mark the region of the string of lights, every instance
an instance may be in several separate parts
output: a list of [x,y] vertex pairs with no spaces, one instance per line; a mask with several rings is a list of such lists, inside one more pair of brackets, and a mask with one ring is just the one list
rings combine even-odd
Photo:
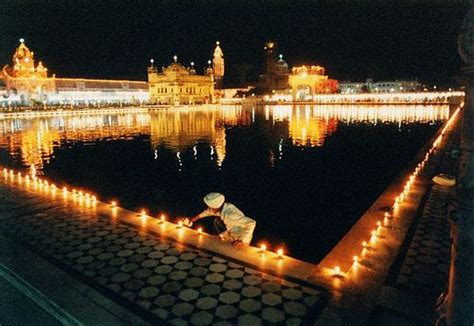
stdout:
[[[395,198],[389,212],[385,212],[383,216],[383,220],[377,220],[375,227],[370,233],[369,241],[362,241],[360,255],[356,255],[352,257],[353,264],[351,265],[357,267],[363,257],[367,256],[369,252],[376,249],[376,245],[382,233],[382,228],[388,230],[387,228],[395,217],[400,216],[400,211],[410,195],[412,188],[418,177],[421,174],[427,163],[432,157],[437,149],[440,145],[448,129],[456,118],[464,105],[463,102],[454,112],[432,144],[430,148],[411,174],[405,184],[402,191]],[[342,277],[345,275],[341,270],[340,266],[335,266],[332,271],[332,275],[335,277]]]

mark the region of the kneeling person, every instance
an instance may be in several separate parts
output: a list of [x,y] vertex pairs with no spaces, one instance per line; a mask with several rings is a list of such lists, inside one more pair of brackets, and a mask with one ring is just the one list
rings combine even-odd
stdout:
[[214,225],[214,231],[225,238],[230,238],[233,247],[239,249],[243,248],[243,244],[248,245],[250,244],[256,224],[256,221],[244,215],[237,207],[230,203],[226,203],[224,195],[214,192],[206,195],[203,199],[208,208],[190,220],[194,222],[200,219],[211,216],[215,216]]

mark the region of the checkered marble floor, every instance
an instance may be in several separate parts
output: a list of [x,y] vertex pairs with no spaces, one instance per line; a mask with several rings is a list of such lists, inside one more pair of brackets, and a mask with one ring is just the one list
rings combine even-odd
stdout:
[[397,285],[405,289],[420,291],[421,290],[438,293],[441,293],[447,285],[450,257],[450,233],[449,223],[447,217],[448,204],[453,195],[454,188],[443,187],[438,185],[434,185],[431,191],[417,226],[396,282]]
[[142,233],[136,228],[111,221],[110,217],[98,215],[90,211],[42,204],[33,195],[17,194],[10,198],[3,193],[0,230],[32,248],[41,255],[54,261],[88,283],[155,323],[167,323],[177,325],[236,325],[282,324],[291,325],[304,324],[315,319],[327,302],[327,295],[324,290],[307,285],[282,279],[200,249],[189,247],[169,239],[164,239],[152,234]]

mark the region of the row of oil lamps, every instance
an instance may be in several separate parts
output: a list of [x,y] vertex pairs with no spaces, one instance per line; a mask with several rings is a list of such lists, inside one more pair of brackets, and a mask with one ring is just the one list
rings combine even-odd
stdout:
[[[395,213],[407,198],[413,185],[417,177],[423,169],[432,154],[440,144],[445,133],[461,110],[462,106],[460,106],[448,121],[428,152],[426,154],[424,158],[417,166],[405,184],[403,190],[395,199],[391,211]],[[369,241],[363,241],[362,246],[361,255],[365,256],[369,248],[373,248],[377,241],[382,226],[387,226],[393,216],[389,212],[385,212],[383,221],[377,221],[375,228],[371,233]],[[54,196],[59,188],[54,184],[35,176],[23,175],[18,171],[16,174],[20,184],[24,180],[27,185],[31,182],[36,187],[43,188],[47,190],[49,189]],[[60,190],[64,197],[72,196],[73,200],[85,201],[87,205],[91,204],[96,206],[97,200],[96,196],[90,194],[73,188],[70,192],[66,186]],[[4,167],[3,172],[4,178],[10,178],[14,179],[16,173],[11,169],[9,170]],[[262,258],[265,258],[265,254],[268,252],[266,244],[260,244],[260,248],[259,252]],[[281,259],[285,256],[283,248],[277,248],[276,253],[277,257]],[[339,266],[335,266],[333,270],[333,275],[340,277],[342,273]],[[144,221],[148,216],[146,210],[142,210],[139,215]],[[165,214],[160,214],[159,221],[160,224],[167,222]],[[181,228],[185,225],[183,220],[177,221],[177,228]],[[360,258],[357,255],[353,257],[353,263],[358,264]],[[204,233],[201,226],[196,231],[200,236]],[[112,208],[118,207],[116,201],[112,201],[110,204]]]
[[[405,184],[403,190],[394,200],[391,210],[393,212],[397,212],[399,208],[407,198],[413,185],[417,177],[421,172],[433,153],[440,144],[444,135],[459,113],[463,105],[461,105],[453,114],[452,116],[445,125],[438,137],[436,138],[431,147],[422,160],[417,166]],[[375,228],[371,232],[369,241],[363,241],[362,245],[361,256],[366,256],[368,249],[373,248],[377,241],[382,226],[388,226],[390,220],[393,216],[389,212],[385,212],[383,221],[377,221]],[[341,268],[339,266],[335,266],[333,270],[333,276],[340,277],[342,276]],[[358,264],[360,259],[358,255],[354,255],[353,258],[353,264]]]
[[[61,189],[54,184],[47,181],[36,176],[24,175],[20,172],[15,173],[15,170],[4,168],[3,173],[4,178],[14,180],[16,175],[19,185],[23,182],[28,186],[31,184],[37,189],[37,188],[51,191],[51,193],[54,197],[58,192],[62,193],[64,199],[70,198],[82,204],[84,201],[87,206],[93,205],[94,207],[98,201],[96,196],[80,190],[73,189],[69,190],[65,185]],[[272,252],[267,249],[267,244],[260,244],[260,248],[259,252],[262,258],[265,258],[267,252]],[[284,252],[283,248],[278,248],[275,253],[279,259],[283,259],[284,256]],[[142,209],[139,214],[139,215],[144,223],[148,217],[146,210]],[[161,214],[158,219],[158,223],[161,224],[168,222],[165,214]],[[184,224],[184,220],[178,220],[176,224],[176,228],[183,228]],[[201,226],[195,230],[200,235],[204,235],[203,228]],[[110,206],[114,209],[118,207],[117,201],[111,201]],[[221,237],[222,241],[223,237]]]

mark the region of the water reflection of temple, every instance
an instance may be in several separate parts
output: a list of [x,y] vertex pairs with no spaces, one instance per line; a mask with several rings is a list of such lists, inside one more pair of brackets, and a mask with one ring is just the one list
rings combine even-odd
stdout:
[[5,120],[0,121],[0,148],[7,148],[11,156],[16,157],[21,157],[21,161],[31,170],[39,171],[43,170],[44,162],[48,162],[54,153],[54,149],[63,143],[80,141],[84,142],[95,141],[103,139],[118,139],[135,135],[144,134],[148,134],[149,130],[149,118],[148,114],[123,114],[117,115],[71,116],[67,117]]
[[293,106],[284,105],[280,106],[267,106],[264,108],[267,121],[270,117],[275,121],[288,121],[289,127],[289,136],[292,140],[293,144],[297,146],[322,146],[326,137],[335,132],[339,123],[347,123],[362,122],[374,124],[381,123],[398,123],[399,125],[403,123],[426,122],[445,120],[449,118],[449,106],[429,105],[406,105],[396,106],[392,105],[380,106],[363,106],[359,105],[347,106],[322,105],[320,106]]
[[209,143],[211,147],[211,152],[215,152],[217,156],[217,164],[222,165],[226,155],[226,127],[240,125],[246,125],[250,123],[250,119],[242,110],[241,106],[226,106],[221,108],[204,110],[196,109],[188,109],[168,111],[168,110],[154,112],[150,114],[150,133],[152,148],[156,149],[160,146],[164,146],[180,151],[193,146],[199,143]]
[[[177,153],[192,149],[195,156],[201,148],[198,144],[209,146],[207,152],[217,165],[221,166],[226,158],[229,135],[238,138],[241,134],[239,130],[230,134],[228,128],[235,126],[244,126],[252,128],[260,128],[260,137],[267,138],[271,150],[278,148],[278,157],[282,157],[283,145],[287,139],[295,146],[322,146],[327,136],[333,134],[341,124],[362,123],[372,124],[387,123],[401,124],[419,122],[431,122],[445,120],[449,117],[449,106],[390,106],[274,106],[242,108],[241,106],[203,107],[158,111],[151,113],[124,113],[97,115],[80,115],[49,118],[11,119],[0,120],[0,148],[9,152],[10,157],[22,162],[28,168],[41,171],[45,162],[54,156],[55,147],[76,142],[93,142],[103,140],[127,139],[140,135],[150,135],[151,151],[161,147],[165,147]],[[257,124],[257,119],[263,120],[266,124]],[[272,152],[270,156],[277,156]]]

